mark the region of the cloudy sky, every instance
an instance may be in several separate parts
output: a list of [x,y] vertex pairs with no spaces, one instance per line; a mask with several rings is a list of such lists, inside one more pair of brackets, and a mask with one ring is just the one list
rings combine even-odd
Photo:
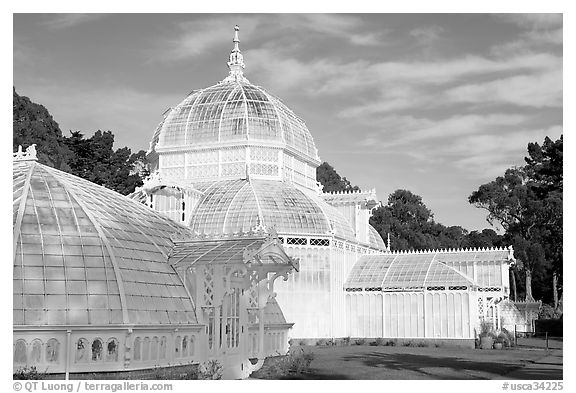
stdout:
[[247,79],[278,96],[305,121],[315,140],[320,156],[356,185],[365,188],[375,187],[381,200],[400,187],[421,195],[438,222],[448,225],[460,225],[470,230],[488,227],[484,213],[468,204],[467,199],[471,192],[512,166],[522,164],[528,142],[559,137],[562,132],[562,18],[561,14],[498,15],[476,14],[161,14],[49,14],[15,14],[13,44],[15,91],[47,107],[65,133],[78,129],[90,135],[98,129],[114,131],[117,147],[127,146],[134,150],[145,149],[166,108],[177,105],[191,90],[211,86],[227,76],[227,57],[232,46],[233,26],[238,23]]

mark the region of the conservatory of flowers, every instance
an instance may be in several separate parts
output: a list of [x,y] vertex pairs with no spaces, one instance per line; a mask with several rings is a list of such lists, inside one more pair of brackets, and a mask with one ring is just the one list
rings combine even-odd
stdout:
[[274,232],[266,233],[259,228],[225,237],[194,236],[189,229],[139,203],[98,185],[38,163],[32,151],[16,155],[13,168],[14,287],[14,367],[35,366],[42,371],[62,374],[127,370],[196,363],[216,358],[224,366],[225,378],[247,377],[270,353],[286,353],[288,325],[273,296],[274,281],[298,268],[298,261],[287,256]]
[[490,320],[497,328],[506,324],[499,307],[508,297],[508,266],[514,260],[511,249],[393,252],[369,223],[371,211],[380,204],[374,190],[326,194],[316,180],[316,169],[321,163],[314,141],[304,122],[272,94],[246,80],[237,26],[228,63],[229,75],[216,85],[194,91],[168,112],[153,134],[148,155],[153,175],[129,198],[36,162],[32,145],[27,153],[15,152],[13,193],[14,209],[14,366],[34,365],[53,373],[131,370],[200,362],[216,358],[224,364],[226,378],[244,378],[259,366],[267,355],[287,352],[289,338],[391,337],[472,340],[482,320]]

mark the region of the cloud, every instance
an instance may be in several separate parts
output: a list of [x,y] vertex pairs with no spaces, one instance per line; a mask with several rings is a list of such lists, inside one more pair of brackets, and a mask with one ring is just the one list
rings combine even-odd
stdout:
[[482,83],[470,84],[462,85],[447,91],[444,95],[448,98],[448,102],[494,104],[510,104],[519,106],[539,108],[552,107],[562,107],[562,70],[556,70],[535,75],[519,75],[507,78],[498,79]]
[[390,116],[382,119],[383,129],[370,133],[357,144],[366,150],[375,149],[384,154],[388,151],[393,152],[401,151],[405,155],[419,164],[412,164],[423,168],[432,166],[449,167],[479,177],[488,178],[503,173],[505,169],[514,165],[520,165],[528,143],[543,140],[546,135],[556,139],[562,132],[562,127],[558,125],[538,129],[528,127],[532,118],[527,115],[495,113],[487,115],[458,115],[443,119],[418,118],[411,116]]
[[378,148],[389,148],[399,146],[414,146],[415,142],[419,144],[427,141],[436,145],[448,142],[452,139],[474,134],[491,134],[498,133],[505,129],[525,123],[529,117],[527,115],[499,113],[484,115],[457,115],[442,119],[417,118],[409,115],[403,116],[393,116],[381,117],[379,121],[385,129],[377,133],[372,133],[369,142],[359,142],[364,145],[374,145],[375,140],[379,139]]
[[495,16],[500,19],[507,22],[512,23],[524,28],[539,29],[544,29],[557,27],[563,25],[563,15],[560,13],[528,13],[526,14],[496,14]]
[[414,29],[409,32],[409,35],[416,39],[420,45],[428,45],[440,38],[440,35],[445,31],[442,27],[434,25],[435,26],[430,26],[418,28]]
[[384,36],[390,31],[387,29],[382,29],[378,32],[365,33],[361,31],[364,23],[361,17],[349,15],[331,14],[303,14],[299,15],[289,15],[289,22],[290,26],[299,30],[311,31],[319,33],[326,36],[337,37],[356,45],[363,45],[369,46],[382,44]]
[[[268,14],[264,15],[227,15],[183,22],[176,25],[176,31],[173,37],[163,39],[158,42],[158,46],[151,54],[152,61],[181,61],[200,55],[217,46],[221,46],[227,39],[232,40],[233,34],[232,28],[237,23],[240,27],[240,41],[250,42],[251,48],[262,49],[267,46],[278,47],[279,43],[283,43],[283,50],[301,46],[301,42],[291,42],[291,33],[296,32],[300,33],[305,32],[311,36],[340,38],[344,42],[360,46],[370,46],[382,44],[385,36],[389,30],[384,28],[377,32],[362,32],[364,25],[362,18],[357,16],[333,14]],[[258,48],[259,32],[267,32],[265,47]]]
[[562,61],[561,57],[544,53],[527,53],[504,58],[491,58],[475,55],[469,55],[455,58],[426,61],[396,61],[371,63],[366,61],[343,62],[326,59],[304,61],[296,58],[279,48],[265,48],[245,52],[245,58],[251,63],[249,72],[254,72],[267,81],[269,86],[284,89],[296,89],[303,90],[315,95],[338,95],[366,90],[373,93],[384,92],[394,86],[410,87],[441,86],[446,84],[460,82],[468,78],[489,76],[493,74],[514,72],[518,73],[527,72],[537,73],[561,68]]
[[526,154],[527,145],[531,142],[542,142],[547,135],[556,140],[562,133],[562,126],[555,125],[546,128],[536,129],[516,129],[512,132],[504,132],[492,135],[473,135],[457,140],[450,144],[440,148],[441,153],[455,158],[452,161],[455,167],[472,174],[486,178],[493,178],[504,173],[507,168],[524,164],[522,159]]
[[67,28],[75,26],[102,18],[106,14],[81,14],[77,13],[75,14],[56,14],[43,22],[43,24],[49,28],[54,30]]
[[175,37],[161,40],[158,44],[160,48],[156,48],[153,53],[153,61],[168,62],[185,60],[205,53],[214,48],[222,45],[227,42],[231,50],[234,33],[233,26],[240,25],[240,41],[251,41],[258,27],[264,20],[258,16],[239,16],[229,15],[229,16],[182,22],[176,25],[177,32]]
[[529,42],[537,44],[546,44],[563,45],[563,28],[557,28],[559,29],[547,30],[535,30],[525,33],[524,35]]

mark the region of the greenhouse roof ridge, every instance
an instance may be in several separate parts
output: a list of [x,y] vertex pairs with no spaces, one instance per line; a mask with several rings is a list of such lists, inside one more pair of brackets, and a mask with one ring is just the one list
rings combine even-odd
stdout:
[[171,240],[175,243],[183,242],[219,240],[225,240],[247,238],[257,239],[258,238],[277,238],[277,233],[271,228],[269,229],[264,226],[257,226],[248,231],[225,232],[203,233],[195,231],[190,235],[184,234],[175,234],[171,236]]
[[411,254],[421,254],[444,253],[454,253],[471,252],[492,252],[505,251],[509,252],[508,259],[513,260],[515,259],[513,255],[513,248],[511,244],[510,246],[506,247],[478,247],[456,248],[432,249],[408,250],[400,250],[390,251],[390,254],[406,255]]
[[357,194],[364,194],[364,193],[368,194],[372,193],[376,193],[376,188],[371,188],[373,189],[361,190],[351,190],[337,191],[323,192],[323,194],[334,195],[338,195]]

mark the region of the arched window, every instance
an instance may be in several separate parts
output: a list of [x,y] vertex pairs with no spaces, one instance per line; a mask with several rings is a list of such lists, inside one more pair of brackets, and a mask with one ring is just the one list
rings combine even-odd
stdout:
[[167,340],[165,336],[162,336],[160,341],[159,356],[160,359],[165,359],[166,357],[166,344]]
[[141,341],[139,337],[135,338],[133,347],[134,353],[133,359],[136,361],[142,360],[141,359]]
[[150,358],[150,341],[149,337],[145,337],[143,341],[143,349],[142,360],[145,361],[149,360]]
[[187,357],[188,355],[188,336],[184,336],[182,343],[182,357]]
[[155,360],[158,359],[158,344],[159,342],[158,337],[154,336],[151,342],[151,347],[150,356],[151,360]]
[[195,341],[194,336],[192,336],[190,337],[189,348],[189,355],[192,356],[194,355],[195,349]]
[[23,364],[27,363],[26,344],[27,343],[23,340],[17,340],[14,347],[14,362],[17,363],[23,363]]
[[59,344],[58,340],[54,339],[56,338],[52,338],[47,341],[46,348],[46,361],[50,363],[57,362],[58,362]]
[[174,351],[175,349],[175,358],[179,358],[181,355],[181,337],[179,336],[177,336],[175,342]]
[[107,343],[106,350],[106,361],[110,361],[114,362],[118,360],[118,341],[114,338],[110,338]]
[[97,338],[92,343],[91,350],[92,348],[92,358],[91,356],[92,361],[100,361],[102,358],[103,347],[102,342],[101,340]]
[[37,339],[35,339],[32,343],[32,347],[29,362],[32,364],[37,364],[41,363],[42,345],[42,344],[41,340]]
[[81,338],[77,341],[76,358],[76,362],[84,362],[88,361],[88,345],[89,345],[87,340],[83,338]]

